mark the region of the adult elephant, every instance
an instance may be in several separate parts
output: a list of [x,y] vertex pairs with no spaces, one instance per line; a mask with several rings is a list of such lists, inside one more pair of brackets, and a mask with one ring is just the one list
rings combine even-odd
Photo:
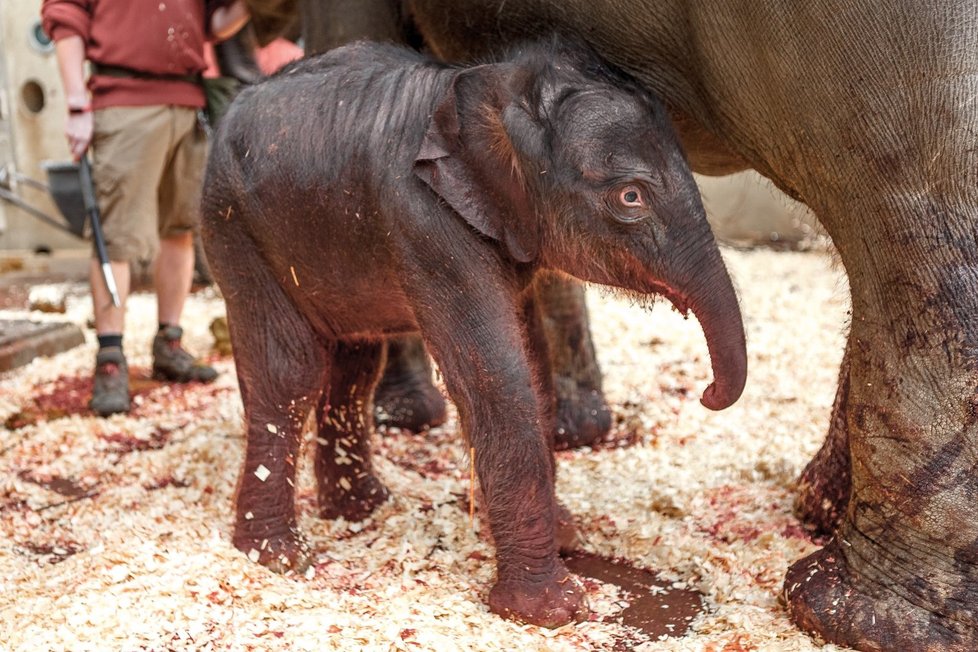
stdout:
[[[966,651],[978,649],[978,304],[978,6],[973,2],[887,0],[878,3],[768,0],[388,0],[401,18],[409,11],[430,49],[445,59],[470,59],[486,55],[509,41],[558,30],[588,40],[598,52],[668,101],[693,168],[701,173],[722,174],[752,166],[813,209],[835,243],[849,277],[852,297],[851,328],[827,444],[803,475],[801,506],[804,516],[829,528],[839,522],[832,542],[791,567],[785,585],[788,608],[797,625],[828,640],[865,650],[893,649]],[[303,0],[309,6],[329,6],[329,1]]]

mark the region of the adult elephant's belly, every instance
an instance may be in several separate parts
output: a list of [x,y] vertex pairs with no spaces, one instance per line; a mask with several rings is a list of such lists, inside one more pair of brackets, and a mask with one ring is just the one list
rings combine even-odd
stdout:
[[[694,172],[714,176],[731,174],[751,168],[752,164],[737,152],[719,135],[705,126],[691,111],[694,94],[686,83],[676,84],[676,74],[665,61],[668,57],[656,47],[655,35],[644,38],[631,24],[624,30],[582,16],[572,2],[560,7],[557,3],[537,2],[506,3],[481,0],[462,0],[447,8],[447,3],[436,0],[410,0],[411,14],[422,30],[426,44],[441,58],[450,61],[480,60],[498,53],[508,45],[527,39],[545,36],[554,28],[589,42],[608,59],[643,81],[657,95],[673,99],[669,103],[675,126]],[[623,47],[621,51],[603,48],[609,41]]]
[[732,174],[752,168],[751,164],[741,156],[737,154],[721,139],[688,114],[678,109],[672,109],[673,123],[678,133],[691,168],[695,173],[711,176],[720,176]]

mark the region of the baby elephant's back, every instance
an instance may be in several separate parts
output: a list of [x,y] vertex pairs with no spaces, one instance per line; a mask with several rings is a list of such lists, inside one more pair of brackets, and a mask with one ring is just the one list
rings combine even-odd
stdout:
[[234,181],[249,195],[257,193],[264,198],[278,198],[281,187],[288,187],[291,201],[308,192],[320,198],[330,185],[341,183],[348,192],[389,173],[398,160],[408,167],[420,144],[436,92],[437,67],[413,51],[385,44],[359,43],[294,63],[277,74],[241,92],[223,120],[212,147],[212,162],[236,173]]

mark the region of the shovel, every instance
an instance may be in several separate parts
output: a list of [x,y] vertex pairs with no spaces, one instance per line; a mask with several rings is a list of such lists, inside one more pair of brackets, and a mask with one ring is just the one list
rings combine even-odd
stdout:
[[112,304],[116,307],[121,307],[121,302],[108,256],[101,225],[100,210],[95,195],[95,190],[87,153],[81,157],[79,165],[79,177],[85,213],[90,221],[97,254],[106,287],[111,296]]

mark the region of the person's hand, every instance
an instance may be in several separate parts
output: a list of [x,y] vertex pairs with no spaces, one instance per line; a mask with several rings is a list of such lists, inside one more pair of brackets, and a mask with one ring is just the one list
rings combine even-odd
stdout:
[[216,42],[227,40],[240,30],[250,18],[250,13],[246,4],[241,0],[235,0],[229,5],[216,9],[211,16],[209,27],[212,39]]
[[77,113],[69,113],[66,121],[65,132],[71,154],[74,160],[77,161],[84,155],[91,142],[93,133],[93,114],[90,110]]

